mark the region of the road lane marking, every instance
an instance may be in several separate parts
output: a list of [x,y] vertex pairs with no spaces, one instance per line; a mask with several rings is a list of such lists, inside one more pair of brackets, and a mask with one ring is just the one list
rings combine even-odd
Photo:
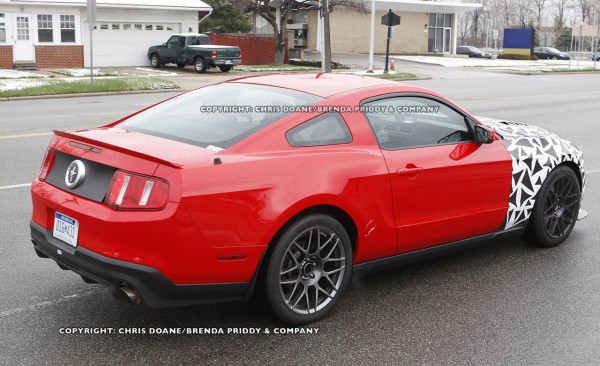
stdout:
[[27,183],[25,184],[21,184],[5,186],[0,186],[0,190],[5,190],[19,188],[27,187],[31,186],[31,183]]
[[0,139],[9,139],[24,138],[29,137],[46,136],[54,134],[51,132],[44,132],[42,133],[20,134],[12,135],[8,135],[0,136]]
[[596,173],[600,172],[600,169],[596,169],[594,170],[589,170],[584,173],[588,174]]

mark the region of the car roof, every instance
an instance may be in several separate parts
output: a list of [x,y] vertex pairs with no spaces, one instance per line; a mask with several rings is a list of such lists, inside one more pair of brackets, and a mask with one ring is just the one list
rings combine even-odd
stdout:
[[279,73],[256,76],[245,77],[226,81],[226,83],[240,83],[264,85],[283,88],[290,89],[327,98],[336,94],[369,87],[384,86],[388,86],[392,85],[399,86],[407,92],[417,92],[423,89],[388,80],[365,76],[335,73]]

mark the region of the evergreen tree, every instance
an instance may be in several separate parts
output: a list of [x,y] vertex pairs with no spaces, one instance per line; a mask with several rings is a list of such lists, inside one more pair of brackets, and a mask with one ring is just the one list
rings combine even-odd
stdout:
[[199,32],[204,33],[208,32],[217,33],[244,33],[248,32],[252,29],[252,25],[249,20],[247,15],[242,11],[236,10],[230,0],[203,0],[214,9],[211,15],[199,24]]

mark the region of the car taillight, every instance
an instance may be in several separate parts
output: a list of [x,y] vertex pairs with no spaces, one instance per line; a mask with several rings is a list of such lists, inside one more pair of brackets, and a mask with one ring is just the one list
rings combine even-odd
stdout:
[[159,210],[165,207],[169,194],[169,186],[167,182],[163,180],[120,170],[117,170],[112,177],[105,200],[105,203],[114,208],[122,210],[141,210],[145,209],[150,210]]
[[216,51],[212,51],[212,57],[215,58],[217,57],[217,52]]
[[44,159],[42,165],[38,174],[38,178],[40,181],[44,181],[46,179],[49,172],[53,164],[55,157],[55,153],[53,149],[49,148],[48,148],[44,157]]

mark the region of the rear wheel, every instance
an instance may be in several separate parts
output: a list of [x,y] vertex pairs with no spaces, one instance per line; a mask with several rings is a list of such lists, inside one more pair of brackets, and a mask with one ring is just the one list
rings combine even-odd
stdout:
[[159,68],[161,65],[161,59],[159,55],[155,53],[151,55],[151,60],[150,58],[151,64],[151,66],[154,68]]
[[579,182],[573,170],[566,166],[559,166],[550,173],[539,192],[530,221],[528,232],[528,238],[531,243],[543,247],[551,247],[556,246],[563,242],[570,234],[577,220],[580,204],[581,195]]
[[221,71],[227,73],[225,72],[229,72],[232,68],[232,66],[226,65],[224,66],[218,66]]
[[194,62],[194,66],[196,70],[198,73],[202,73],[206,72],[206,64],[205,60],[201,57],[197,57]]
[[275,245],[267,267],[265,282],[268,302],[275,314],[285,322],[296,325],[312,323],[324,317],[334,308],[348,285],[352,267],[352,250],[349,237],[343,226],[336,220],[329,216],[321,214],[314,214],[298,220],[287,229]]
[[557,56],[553,56],[552,59],[553,60],[558,60],[558,57]]

